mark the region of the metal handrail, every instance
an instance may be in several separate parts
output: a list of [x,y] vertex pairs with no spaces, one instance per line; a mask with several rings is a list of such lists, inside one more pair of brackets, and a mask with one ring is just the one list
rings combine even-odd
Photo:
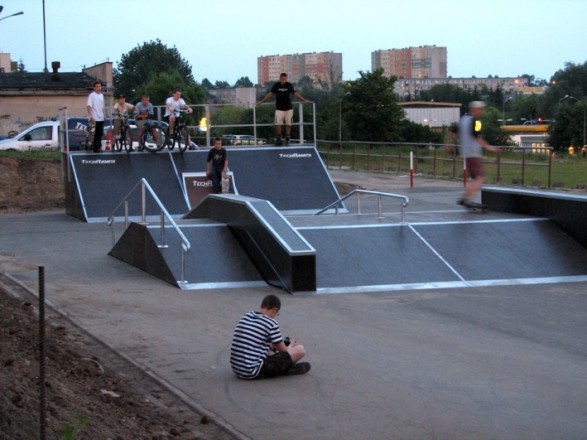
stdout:
[[166,219],[179,236],[181,241],[181,280],[177,281],[180,283],[186,283],[185,278],[185,254],[191,250],[191,245],[189,241],[162,203],[148,182],[145,178],[141,178],[114,209],[107,219],[107,225],[112,228],[112,242],[115,246],[115,237],[114,224],[116,212],[124,205],[124,209],[125,229],[127,229],[129,224],[129,218],[128,199],[140,185],[141,191],[141,223],[147,226],[146,203],[146,198],[147,190],[159,208],[160,212],[161,244],[157,244],[159,248],[164,248],[168,247],[165,243],[165,223]]
[[356,194],[357,194],[358,214],[361,214],[360,203],[360,194],[378,195],[378,218],[383,218],[382,213],[382,197],[397,198],[402,199],[401,210],[401,223],[405,223],[405,209],[409,203],[409,197],[402,195],[378,191],[368,190],[356,189],[335,201],[316,213],[315,215],[320,215],[332,208],[335,207],[335,214],[338,214],[338,205],[345,200]]

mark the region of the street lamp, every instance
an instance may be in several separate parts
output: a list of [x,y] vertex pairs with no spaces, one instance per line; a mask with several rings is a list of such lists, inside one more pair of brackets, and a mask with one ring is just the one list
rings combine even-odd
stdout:
[[[585,106],[583,104],[583,146],[587,145],[586,142],[586,130],[587,114]],[[569,99],[575,100],[577,103],[581,103],[581,100],[573,96],[567,94],[558,102]]]
[[502,125],[507,125],[506,122],[507,121],[511,121],[511,119],[507,119],[506,121],[505,114],[505,105],[508,101],[512,100],[512,96],[511,96],[502,101],[502,113],[503,117],[502,121]]
[[15,13],[2,18],[0,18],[0,21],[4,20],[8,18],[20,15],[22,15],[25,13],[22,11]]

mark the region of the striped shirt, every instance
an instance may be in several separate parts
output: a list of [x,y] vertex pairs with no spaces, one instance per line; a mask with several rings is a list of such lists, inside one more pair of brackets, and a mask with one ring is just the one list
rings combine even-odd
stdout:
[[259,375],[262,366],[267,356],[271,344],[276,344],[283,341],[278,323],[273,319],[261,313],[252,311],[245,314],[240,320],[235,327],[231,349],[230,363],[233,371],[239,378],[246,379],[253,379]]

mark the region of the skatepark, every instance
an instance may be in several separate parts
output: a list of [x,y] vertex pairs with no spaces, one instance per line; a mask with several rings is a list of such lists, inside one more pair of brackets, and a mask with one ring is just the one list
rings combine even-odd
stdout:
[[[37,264],[46,267],[48,301],[77,324],[153,376],[239,438],[293,438],[520,439],[583,438],[587,429],[587,376],[585,340],[587,333],[587,253],[583,235],[566,224],[581,225],[585,201],[575,197],[567,218],[529,214],[531,202],[515,202],[526,211],[494,210],[486,214],[472,214],[455,205],[463,183],[418,179],[412,188],[406,176],[365,174],[324,168],[314,147],[267,148],[253,158],[254,150],[229,150],[235,194],[203,197],[196,201],[184,190],[187,177],[203,172],[203,152],[188,152],[183,156],[141,154],[118,161],[117,155],[70,155],[74,176],[67,191],[68,210],[0,217],[3,250],[16,256],[2,270],[35,290]],[[284,333],[304,343],[313,369],[304,376],[254,382],[238,381],[228,365],[232,329],[242,314],[257,307],[267,293],[276,293],[284,303],[278,320]],[[148,180],[176,225],[190,238],[183,272],[179,269],[181,244],[169,222],[161,229],[156,205],[143,203],[148,224],[143,221],[139,199],[129,199],[131,227],[124,231],[122,213],[116,213],[113,228],[106,221],[137,180],[128,167],[143,171],[155,161],[161,162]],[[383,212],[378,211],[379,196],[367,197],[360,203],[352,197],[322,215],[314,214],[339,198],[334,181],[408,198],[404,217],[400,213],[401,199],[385,197]],[[279,251],[266,243],[267,230],[278,236]],[[558,203],[567,196],[547,195],[555,201],[538,201],[541,206]],[[137,253],[152,256],[158,264],[138,260]],[[92,182],[105,181],[106,193]],[[167,248],[158,245],[164,231]],[[503,197],[497,189],[486,197]],[[284,263],[262,265],[274,258]],[[507,201],[526,194],[508,194]],[[496,199],[492,206],[508,205]],[[166,266],[167,278],[159,272]]]

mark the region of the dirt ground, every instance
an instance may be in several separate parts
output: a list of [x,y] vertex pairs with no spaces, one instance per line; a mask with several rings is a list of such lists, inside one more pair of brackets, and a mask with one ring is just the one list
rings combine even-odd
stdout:
[[[232,438],[205,415],[201,415],[156,382],[139,369],[87,335],[61,316],[47,310],[45,355],[46,439],[110,439],[114,440],[141,439],[201,439],[216,440]],[[37,300],[26,290],[0,273],[0,440],[28,440],[40,437],[39,326]],[[0,162],[0,213],[22,213],[64,207],[64,193],[60,162],[10,157],[1,157]],[[13,250],[2,249],[0,239],[0,251],[4,257],[11,257]]]

